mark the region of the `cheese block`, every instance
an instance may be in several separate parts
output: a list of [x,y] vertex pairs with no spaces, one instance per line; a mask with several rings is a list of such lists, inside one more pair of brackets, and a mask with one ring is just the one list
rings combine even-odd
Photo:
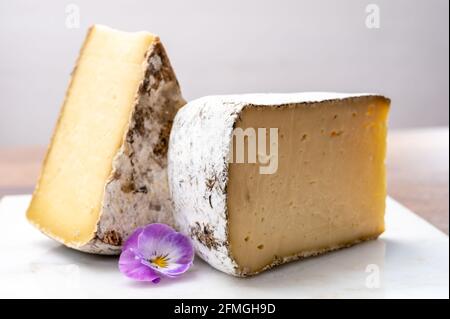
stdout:
[[89,30],[72,76],[60,114],[27,215],[29,221],[47,235],[68,246],[81,251],[102,254],[118,254],[121,250],[121,244],[136,227],[155,222],[173,224],[167,181],[167,152],[170,130],[176,112],[184,103],[177,80],[164,49],[158,37],[147,32],[127,33],[96,25]]
[[320,254],[376,238],[383,232],[386,190],[385,163],[387,120],[390,100],[382,96],[371,94],[300,93],[296,94],[265,94],[204,97],[189,103],[176,114],[170,138],[168,171],[170,191],[174,205],[174,217],[177,227],[192,239],[198,255],[214,267],[226,273],[237,276],[253,275],[277,265],[301,258]]

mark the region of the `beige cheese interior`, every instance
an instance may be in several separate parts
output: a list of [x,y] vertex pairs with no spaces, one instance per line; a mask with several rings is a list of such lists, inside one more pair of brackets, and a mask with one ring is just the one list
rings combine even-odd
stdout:
[[332,249],[376,236],[383,232],[386,190],[385,167],[386,137],[386,126],[389,104],[387,100],[377,97],[361,97],[361,98],[294,106],[245,108],[236,126],[242,128],[278,128],[278,171],[271,175],[259,175],[259,164],[230,164],[228,191],[229,236],[232,255],[240,267],[247,272],[255,272],[281,258],[296,255],[307,255]]
[[148,33],[126,33],[95,25],[90,31],[86,39],[73,75],[43,168],[40,179],[27,214],[29,220],[51,236],[71,245],[81,245],[93,238],[99,217],[105,184],[112,171],[112,160],[121,145],[139,85],[144,76],[144,58],[155,37]]

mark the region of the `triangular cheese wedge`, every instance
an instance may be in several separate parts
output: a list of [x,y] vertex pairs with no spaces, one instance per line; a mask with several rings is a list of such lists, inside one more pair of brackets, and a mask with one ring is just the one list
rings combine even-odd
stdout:
[[313,93],[261,94],[204,97],[190,102],[180,110],[175,118],[170,140],[168,174],[174,209],[174,218],[180,231],[191,237],[198,255],[217,269],[236,276],[249,276],[286,262],[331,251],[378,237],[384,230],[386,187],[385,161],[387,125],[390,100],[378,94]]
[[153,222],[172,224],[172,213],[170,208],[166,172],[167,163],[166,158],[169,136],[174,115],[184,103],[177,80],[164,49],[158,37],[147,32],[127,33],[96,25],[90,29],[80,53],[45,160],[40,178],[27,213],[28,219],[44,233],[70,247],[83,251],[102,254],[115,254],[120,252],[121,244],[135,228]]

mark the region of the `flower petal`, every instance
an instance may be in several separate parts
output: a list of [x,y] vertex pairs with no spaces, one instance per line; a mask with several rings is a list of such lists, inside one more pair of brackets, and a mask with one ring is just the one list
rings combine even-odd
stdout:
[[152,257],[160,243],[166,235],[170,234],[176,231],[169,226],[164,224],[155,223],[149,225],[144,228],[138,239],[138,251],[141,256],[148,259],[151,255]]
[[141,227],[139,227],[129,236],[125,242],[122,247],[122,251],[124,251],[130,248],[132,248],[137,249],[138,245],[138,241],[139,235],[143,232],[143,228]]
[[158,267],[150,263],[148,265],[160,273],[167,276],[172,277],[179,275],[187,271],[193,262],[194,254],[194,250],[191,242],[189,238],[180,233],[174,232],[167,235],[160,240],[154,248],[154,249],[158,255],[166,256],[167,263],[167,267]]
[[121,253],[119,261],[119,270],[126,276],[135,280],[140,281],[151,281],[154,283],[158,283],[160,280],[160,276],[156,271],[149,267],[141,263],[141,260],[137,254],[135,254],[133,249],[129,248]]
[[193,246],[189,238],[178,232],[173,233],[168,235],[164,238],[164,242],[168,244],[170,248],[169,254],[168,256],[173,263],[184,264],[188,264],[192,262],[194,255],[194,251]]
[[192,264],[192,261],[191,263],[185,264],[173,264],[170,268],[172,269],[165,269],[159,271],[164,275],[168,277],[176,277],[184,273],[189,269]]

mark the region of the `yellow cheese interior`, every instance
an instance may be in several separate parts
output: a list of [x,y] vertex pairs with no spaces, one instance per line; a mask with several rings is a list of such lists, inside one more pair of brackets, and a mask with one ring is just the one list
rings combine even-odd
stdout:
[[305,255],[322,252],[374,237],[383,232],[386,190],[385,167],[386,137],[386,124],[389,102],[379,97],[362,97],[362,98],[332,102],[272,108],[245,108],[236,126],[242,128],[278,128],[278,170],[273,175],[260,175],[259,170],[260,164],[230,164],[228,191],[229,236],[232,255],[240,267],[248,272],[255,272],[281,258],[300,254]]
[[66,243],[77,246],[87,243],[94,236],[100,213],[105,184],[112,170],[112,160],[121,145],[139,85],[144,76],[144,63],[146,52],[156,37],[148,33],[126,33],[99,26],[93,26],[88,34],[78,60],[52,140],[37,187],[27,214],[29,220],[42,229],[45,233]]

